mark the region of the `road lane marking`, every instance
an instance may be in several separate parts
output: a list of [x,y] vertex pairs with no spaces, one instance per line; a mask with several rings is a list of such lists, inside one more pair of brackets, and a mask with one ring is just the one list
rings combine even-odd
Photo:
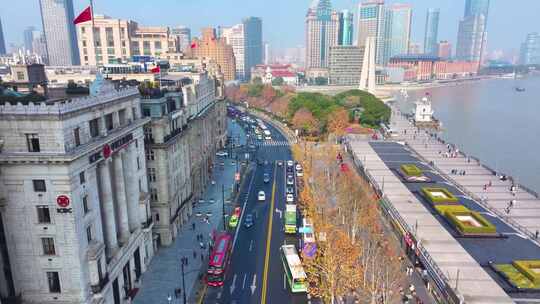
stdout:
[[250,242],[249,249],[250,253],[252,250],[254,241],[252,240]]
[[242,289],[245,289],[245,285],[247,277],[247,273],[245,273],[244,276],[242,285]]
[[283,273],[283,289],[286,290],[286,280],[285,273]]
[[253,277],[251,287],[250,285],[251,290],[251,294],[253,295],[255,290],[256,290],[256,284],[257,274],[255,273]]
[[[276,182],[276,178],[277,174],[274,174],[274,178],[272,190],[271,205],[269,209],[268,216],[269,216],[267,233],[265,261],[264,265],[263,278],[263,283],[261,300],[261,304],[266,304],[267,280],[269,263],[270,253],[270,249],[272,233],[273,218],[273,214],[272,210],[274,210],[275,206],[275,198]],[[274,166],[274,172],[276,172],[276,163]]]
[[243,218],[248,200],[247,197],[249,197],[249,192],[250,194],[251,190],[255,175],[256,175],[256,168],[252,174],[252,177],[249,184],[247,194],[246,200],[244,202],[242,209],[241,215],[239,221],[239,225],[237,225],[232,247],[231,254],[234,252],[235,246],[240,229]]
[[275,208],[275,212],[279,214],[280,220],[282,217],[282,210],[281,210],[277,208]]
[[235,288],[236,281],[237,275],[238,274],[234,274],[232,283],[230,287],[230,291],[231,295],[232,295]]

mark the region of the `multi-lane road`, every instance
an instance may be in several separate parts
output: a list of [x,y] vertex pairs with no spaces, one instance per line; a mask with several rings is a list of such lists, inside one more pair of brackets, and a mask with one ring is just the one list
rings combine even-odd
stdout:
[[[286,161],[293,159],[286,137],[275,128],[267,124],[273,140],[251,141],[256,147],[251,151],[252,169],[245,179],[240,190],[238,201],[243,211],[240,223],[236,231],[232,231],[235,235],[230,263],[227,272],[224,287],[209,287],[203,303],[228,303],[232,304],[249,303],[307,303],[306,294],[291,294],[286,278],[280,255],[280,246],[284,244],[298,244],[298,238],[293,236],[286,236],[284,232],[284,213],[286,198]],[[254,219],[254,225],[246,229],[243,222],[247,214],[252,214]],[[258,202],[258,191],[265,191],[266,197],[265,202]],[[264,178],[264,172],[270,175],[270,181],[265,183]],[[253,140],[256,136],[252,133],[253,129],[248,129],[251,134],[249,138]],[[260,160],[258,165],[256,160]],[[282,165],[277,164],[282,161]]]

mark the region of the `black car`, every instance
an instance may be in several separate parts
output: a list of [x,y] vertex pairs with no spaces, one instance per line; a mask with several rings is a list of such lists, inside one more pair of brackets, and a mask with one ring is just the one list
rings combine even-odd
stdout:
[[286,193],[289,194],[294,194],[294,188],[292,187],[287,187],[286,189]]
[[287,172],[290,173],[294,172],[293,171],[293,167],[289,167],[288,165],[287,170]]

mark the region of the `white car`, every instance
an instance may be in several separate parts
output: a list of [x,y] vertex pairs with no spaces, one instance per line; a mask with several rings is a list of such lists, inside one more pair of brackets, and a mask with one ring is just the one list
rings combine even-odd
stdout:
[[302,166],[300,164],[296,164],[296,170],[298,171],[302,171]]
[[287,185],[294,185],[294,179],[292,177],[288,177],[286,181]]
[[265,136],[265,140],[271,140],[273,139],[269,136]]
[[228,156],[228,153],[225,151],[218,151],[216,154],[216,156],[220,157],[224,157]]
[[263,191],[259,191],[258,196],[258,201],[265,201],[265,192]]
[[287,162],[287,166],[291,167],[294,166],[294,162],[292,160],[288,160]]
[[294,202],[294,198],[293,194],[287,194],[286,196],[286,200],[289,204],[290,203]]
[[303,177],[303,171],[297,171],[296,173],[297,177]]

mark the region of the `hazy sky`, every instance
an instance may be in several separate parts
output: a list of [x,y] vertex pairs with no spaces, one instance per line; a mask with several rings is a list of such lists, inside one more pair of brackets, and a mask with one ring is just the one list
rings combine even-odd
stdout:
[[[263,18],[264,40],[269,41],[273,49],[304,45],[304,17],[311,0],[151,0],[94,0],[95,14],[107,14],[112,17],[134,20],[143,25],[164,25],[168,26],[183,25],[190,26],[196,35],[203,26],[231,25],[239,22],[245,16],[257,16]],[[488,29],[488,50],[517,50],[528,32],[540,31],[540,0],[491,0]],[[439,40],[450,40],[454,45],[457,35],[458,22],[463,14],[465,0],[413,0],[403,1],[387,0],[386,3],[409,3],[413,5],[413,26],[412,41],[423,43],[426,9],[430,7],[440,8],[441,12],[439,32]],[[7,44],[14,43],[22,43],[23,29],[31,25],[41,28],[41,21],[38,0],[0,0],[0,12]],[[358,0],[332,0],[333,8],[338,9],[352,9],[356,16]],[[90,2],[86,0],[75,0],[75,16]]]

